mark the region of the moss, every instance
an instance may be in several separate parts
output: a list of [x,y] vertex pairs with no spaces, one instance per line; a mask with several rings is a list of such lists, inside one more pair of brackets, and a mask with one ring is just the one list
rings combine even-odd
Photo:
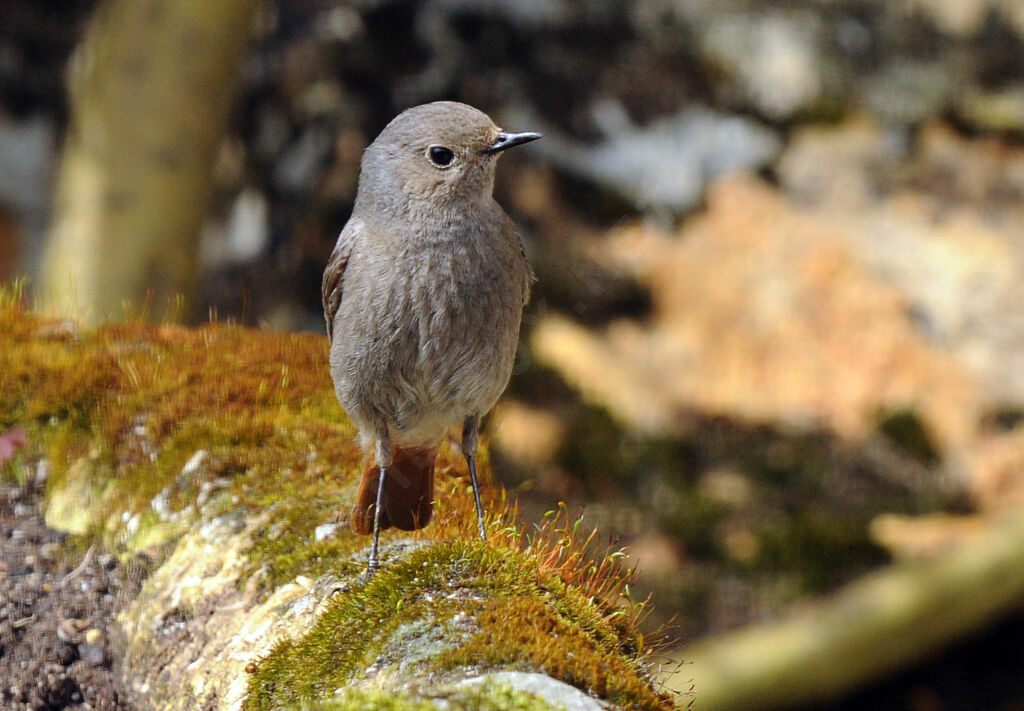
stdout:
[[[0,289],[0,429],[19,423],[27,428],[30,442],[22,460],[46,457],[52,468],[49,487],[55,502],[50,513],[51,522],[130,553],[172,535],[179,525],[147,533],[147,528],[165,523],[159,516],[141,515],[161,493],[167,514],[182,519],[214,516],[233,508],[274,512],[270,526],[284,534],[259,536],[250,552],[254,569],[266,565],[268,586],[304,572],[315,572],[320,558],[316,549],[293,554],[312,538],[312,530],[348,506],[360,455],[353,442],[353,430],[336,403],[328,375],[326,342],[313,334],[268,334],[217,323],[193,330],[142,323],[113,324],[79,334],[72,325],[45,319],[28,311],[19,287]],[[209,453],[202,465],[185,477],[182,468],[200,449]],[[60,507],[58,491],[79,491],[74,506]],[[348,536],[350,549],[364,544]],[[72,462],[85,470],[70,471]],[[137,530],[124,529],[133,520]]]
[[[111,324],[86,332],[30,313],[18,289],[0,289],[0,429],[21,423],[30,441],[16,462],[22,475],[44,457],[50,464],[48,518],[79,533],[69,545],[82,547],[98,540],[127,559],[142,551],[157,562],[183,545],[176,537],[200,523],[246,521],[245,543],[221,571],[241,588],[272,591],[301,574],[314,578],[328,572],[357,580],[367,542],[342,525],[333,540],[313,541],[316,526],[335,520],[352,505],[362,462],[353,429],[336,403],[328,372],[326,340],[316,335],[263,333],[217,323],[194,329],[136,323]],[[440,451],[435,521],[413,539],[443,538],[447,543],[423,542],[400,560],[388,559],[396,532],[384,533],[385,567],[376,577],[334,600],[304,637],[279,641],[250,678],[248,709],[323,702],[376,661],[393,670],[455,669],[485,663],[545,671],[576,686],[636,708],[669,708],[671,703],[653,693],[641,662],[644,645],[629,616],[602,601],[622,584],[605,562],[587,569],[571,533],[525,540],[500,490],[488,490],[490,543],[475,541],[475,511],[462,459],[445,444]],[[492,695],[488,709],[536,708],[526,697]],[[517,634],[508,616],[535,615]],[[450,640],[463,642],[471,652],[443,651]],[[359,691],[325,705],[357,704]],[[417,702],[396,698],[394,708],[420,708]],[[482,448],[479,464],[486,475],[488,453]],[[500,654],[487,640],[502,639]]]
[[438,661],[441,669],[481,664],[487,668],[521,668],[540,671],[625,708],[645,709],[662,708],[666,705],[637,674],[629,662],[617,649],[604,647],[595,640],[595,630],[580,621],[562,613],[550,601],[531,596],[500,598],[472,605],[477,608],[475,619],[481,631],[466,644],[444,653]]
[[364,711],[369,708],[378,711],[446,711],[463,709],[469,711],[539,711],[564,709],[563,705],[552,706],[535,695],[513,689],[507,685],[487,683],[473,689],[458,689],[441,695],[436,699],[421,699],[408,694],[391,694],[375,690],[350,689],[332,700],[308,705],[304,704],[293,708],[307,711]]
[[429,700],[420,699],[407,695],[396,695],[373,690],[352,690],[331,701],[313,704],[303,704],[290,707],[298,711],[364,711],[369,708],[378,711],[440,711],[442,707]]
[[[335,689],[344,688],[374,668],[414,677],[423,670],[408,666],[402,640],[409,625],[425,619],[435,628],[447,630],[434,658],[423,660],[432,670],[451,671],[470,666],[538,671],[629,708],[657,709],[673,707],[669,700],[656,694],[634,654],[639,645],[630,626],[618,627],[591,600],[556,576],[545,574],[534,556],[497,544],[457,540],[422,547],[400,560],[388,563],[367,583],[337,597],[304,638],[282,640],[257,666],[250,681],[246,709],[271,709],[329,698]],[[471,629],[461,634],[450,628],[460,619],[474,621]]]

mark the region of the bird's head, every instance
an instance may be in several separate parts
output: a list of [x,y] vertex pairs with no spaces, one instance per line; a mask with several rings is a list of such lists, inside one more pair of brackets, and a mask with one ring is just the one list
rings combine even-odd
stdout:
[[397,198],[445,203],[455,200],[472,201],[491,198],[496,160],[503,150],[541,137],[535,133],[512,133],[501,131],[484,112],[462,103],[442,101],[417,106],[404,111],[391,121],[367,149],[363,157],[359,191],[373,193],[364,197],[379,203]]

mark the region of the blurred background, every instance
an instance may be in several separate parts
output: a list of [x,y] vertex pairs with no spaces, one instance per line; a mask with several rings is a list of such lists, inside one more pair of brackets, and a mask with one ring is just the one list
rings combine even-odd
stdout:
[[[686,659],[688,645],[754,624],[768,624],[871,573],[941,556],[1024,503],[1024,8],[1016,0],[689,0],[600,1],[502,0],[267,0],[0,0],[0,280],[25,276],[38,306],[93,321],[138,314],[196,324],[214,317],[271,329],[324,331],[319,292],[322,270],[353,203],[362,148],[404,107],[442,98],[477,105],[506,129],[540,131],[545,138],[501,159],[496,196],[521,227],[538,278],[511,387],[488,422],[496,473],[533,521],[562,501],[638,564],[634,598],[654,593],[650,627],[668,624]],[[997,613],[813,707],[836,709],[1024,709],[1024,595]]]

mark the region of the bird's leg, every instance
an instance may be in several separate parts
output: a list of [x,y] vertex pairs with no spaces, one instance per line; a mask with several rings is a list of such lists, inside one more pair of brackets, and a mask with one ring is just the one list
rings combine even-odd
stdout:
[[481,539],[486,541],[486,535],[479,486],[476,472],[475,457],[477,449],[479,418],[475,416],[469,416],[464,421],[462,437],[462,449],[469,467],[475,500],[479,534]]
[[392,452],[388,435],[384,434],[377,439],[375,451],[376,463],[379,469],[378,487],[374,512],[373,541],[369,558],[367,574],[367,580],[379,569],[378,551],[380,527],[380,514],[383,503],[384,482],[387,469],[392,464]]

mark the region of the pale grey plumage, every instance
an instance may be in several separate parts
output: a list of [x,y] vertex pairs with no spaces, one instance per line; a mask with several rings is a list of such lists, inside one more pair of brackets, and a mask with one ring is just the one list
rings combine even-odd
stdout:
[[[373,452],[382,471],[391,464],[391,447],[435,446],[448,427],[463,426],[465,449],[472,466],[478,420],[491,409],[509,381],[517,346],[522,310],[528,299],[532,276],[516,227],[492,197],[496,158],[502,148],[536,138],[536,134],[504,134],[484,113],[460,103],[438,102],[409,109],[394,119],[364,152],[354,212],[342,232],[323,278],[323,301],[330,343],[331,372],[339,401],[360,431],[364,447]],[[450,149],[455,157],[449,166],[438,166],[427,153],[432,146]]]

